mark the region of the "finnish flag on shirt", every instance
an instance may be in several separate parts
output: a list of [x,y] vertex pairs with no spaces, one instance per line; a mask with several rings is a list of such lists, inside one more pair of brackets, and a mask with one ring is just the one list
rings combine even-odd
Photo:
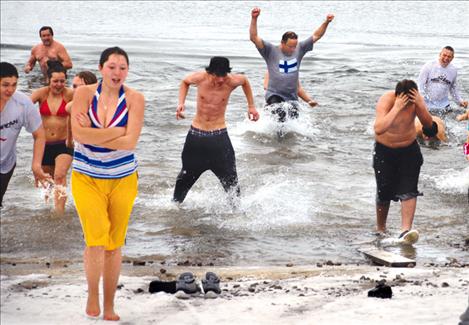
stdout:
[[279,72],[284,73],[289,73],[297,71],[297,69],[298,63],[296,58],[293,58],[293,59],[286,61],[288,60],[279,60]]

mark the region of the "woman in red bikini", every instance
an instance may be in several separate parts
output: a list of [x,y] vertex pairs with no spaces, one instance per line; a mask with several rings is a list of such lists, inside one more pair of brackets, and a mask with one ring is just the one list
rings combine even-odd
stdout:
[[42,165],[43,170],[53,176],[55,185],[54,192],[54,200],[55,210],[57,214],[63,214],[67,197],[66,188],[66,177],[73,159],[73,145],[71,139],[71,130],[68,126],[69,113],[66,110],[66,104],[72,100],[73,94],[72,89],[65,87],[66,81],[66,71],[60,62],[54,61],[48,61],[48,73],[49,85],[36,90],[31,94],[31,100],[35,103],[39,103],[39,108],[44,128],[46,132],[46,143]]

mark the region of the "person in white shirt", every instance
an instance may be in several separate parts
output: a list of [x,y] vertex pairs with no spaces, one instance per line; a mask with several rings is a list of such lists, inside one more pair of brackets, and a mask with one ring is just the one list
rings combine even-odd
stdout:
[[423,66],[420,72],[418,80],[418,87],[421,94],[424,98],[426,104],[431,114],[441,115],[452,111],[448,95],[450,93],[454,101],[460,106],[466,108],[468,107],[468,101],[461,98],[457,83],[457,68],[450,63],[454,57],[454,49],[450,46],[445,46],[440,52],[438,60],[429,62]]

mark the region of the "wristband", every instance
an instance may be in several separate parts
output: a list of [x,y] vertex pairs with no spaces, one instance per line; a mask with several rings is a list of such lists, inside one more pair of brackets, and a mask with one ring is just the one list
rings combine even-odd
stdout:
[[434,137],[438,132],[438,126],[436,122],[434,121],[433,120],[431,127],[422,127],[423,134],[429,137]]

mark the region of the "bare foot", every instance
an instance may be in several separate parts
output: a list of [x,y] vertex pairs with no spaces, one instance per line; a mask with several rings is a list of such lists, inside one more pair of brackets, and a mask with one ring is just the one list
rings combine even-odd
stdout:
[[314,107],[318,105],[318,103],[316,101],[312,100],[311,100],[307,102],[309,105],[309,106]]
[[100,313],[99,300],[91,299],[93,298],[88,297],[87,305],[86,310],[86,314],[91,317],[96,317],[100,315]]
[[106,320],[112,321],[116,321],[120,320],[119,314],[118,316],[112,309],[110,312],[105,311],[104,314],[103,319]]

